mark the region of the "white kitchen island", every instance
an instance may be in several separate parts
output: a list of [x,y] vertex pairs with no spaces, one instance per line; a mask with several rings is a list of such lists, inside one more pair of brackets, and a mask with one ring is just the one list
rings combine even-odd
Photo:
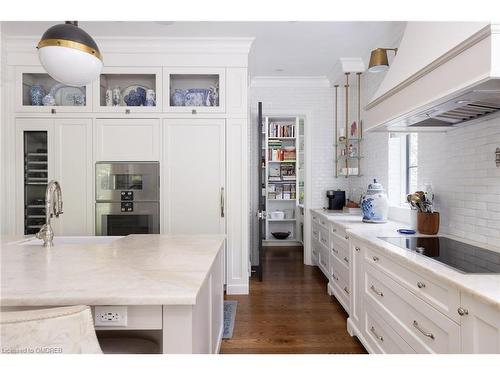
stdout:
[[1,277],[0,306],[5,310],[76,305],[103,306],[120,306],[126,311],[127,321],[115,326],[96,326],[96,330],[132,332],[136,334],[142,332],[156,333],[162,353],[218,353],[220,346],[223,327],[223,281],[225,235],[198,235],[180,236],[158,235],[131,235],[126,237],[112,239],[104,237],[56,237],[52,249],[44,249],[38,241],[22,239],[13,240],[1,239]]

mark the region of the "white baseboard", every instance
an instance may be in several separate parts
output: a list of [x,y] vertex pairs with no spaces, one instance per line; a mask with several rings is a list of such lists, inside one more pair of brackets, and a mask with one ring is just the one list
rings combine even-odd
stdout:
[[248,295],[249,293],[249,284],[243,284],[229,285],[230,284],[226,285],[226,294],[229,295]]
[[224,324],[222,324],[220,331],[218,335],[216,350],[215,350],[214,354],[220,354],[221,345],[222,343],[222,339],[224,328]]

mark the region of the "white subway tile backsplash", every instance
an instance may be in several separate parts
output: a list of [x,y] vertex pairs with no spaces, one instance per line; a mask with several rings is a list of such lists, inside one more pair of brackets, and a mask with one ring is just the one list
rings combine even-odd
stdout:
[[419,134],[419,183],[431,182],[434,190],[441,215],[441,225],[442,231],[461,237],[484,243],[500,245],[500,168],[495,167],[494,158],[494,151],[496,147],[500,147],[500,118],[495,118],[482,123],[455,129],[443,134],[425,133]]

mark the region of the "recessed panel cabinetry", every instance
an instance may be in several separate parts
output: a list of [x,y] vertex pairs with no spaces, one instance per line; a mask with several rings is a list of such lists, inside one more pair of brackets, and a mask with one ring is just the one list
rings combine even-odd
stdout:
[[181,68],[169,67],[163,69],[165,93],[165,112],[192,113],[192,114],[207,113],[225,113],[225,93],[226,89],[225,68]]
[[170,234],[220,234],[225,232],[226,199],[225,182],[225,121],[220,119],[166,119],[163,125],[164,150],[162,163],[163,173],[162,191],[163,201],[163,232]]
[[16,119],[16,165],[18,186],[24,185],[24,189],[17,189],[16,194],[17,213],[16,218],[19,233],[28,234],[35,234],[45,222],[45,191],[48,180],[57,179],[63,188],[64,213],[54,223],[56,232],[60,235],[89,235],[93,234],[92,219],[92,143],[91,139],[92,129],[92,120],[88,119],[73,120],[44,118],[46,119]]
[[81,87],[74,87],[65,85],[55,80],[46,73],[42,67],[30,66],[19,66],[15,68],[15,107],[17,112],[57,113],[80,112],[89,112],[92,108],[92,91],[91,84]]
[[93,84],[94,100],[94,111],[99,112],[126,113],[161,112],[162,108],[162,69],[154,67],[104,67],[99,77]]
[[94,137],[94,152],[96,161],[160,161],[160,119],[97,119],[95,124]]

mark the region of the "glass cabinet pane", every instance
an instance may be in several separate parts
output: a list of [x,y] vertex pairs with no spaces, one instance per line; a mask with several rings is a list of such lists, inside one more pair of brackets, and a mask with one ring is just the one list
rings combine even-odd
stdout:
[[220,90],[220,78],[219,74],[170,74],[169,78],[170,96],[170,107],[220,107]]
[[46,73],[22,73],[22,106],[54,106],[81,107],[86,105],[86,87],[75,87],[65,85],[55,80]]
[[99,100],[99,105],[103,107],[105,106],[110,107],[156,107],[156,95],[157,91],[156,82],[156,74],[123,74],[109,73],[100,75]]

